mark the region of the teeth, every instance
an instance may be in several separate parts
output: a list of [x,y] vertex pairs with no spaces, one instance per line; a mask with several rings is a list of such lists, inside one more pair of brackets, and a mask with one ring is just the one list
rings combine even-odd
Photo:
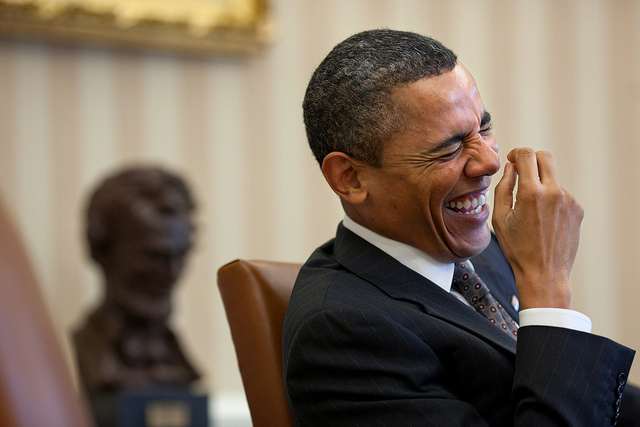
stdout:
[[475,209],[470,211],[464,212],[464,214],[474,214],[478,213],[482,210],[482,206],[480,206]]
[[484,194],[480,194],[477,198],[465,199],[464,202],[460,201],[456,202],[450,201],[448,207],[452,209],[457,209],[459,210],[473,208],[472,210],[465,212],[460,212],[466,214],[475,214],[481,212],[482,208],[486,203],[486,198]]

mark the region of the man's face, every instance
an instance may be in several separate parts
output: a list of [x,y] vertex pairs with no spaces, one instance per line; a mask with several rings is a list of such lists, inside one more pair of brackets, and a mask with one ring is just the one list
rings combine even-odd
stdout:
[[490,234],[487,223],[490,208],[485,204],[492,175],[499,170],[498,146],[490,127],[490,116],[485,110],[473,77],[462,65],[458,64],[453,70],[436,77],[425,78],[397,89],[394,94],[406,121],[405,129],[396,135],[387,143],[383,152],[381,168],[365,166],[358,176],[368,193],[365,201],[356,208],[356,220],[376,232],[392,239],[403,242],[422,250],[441,262],[453,262],[463,260],[480,253],[490,242]]

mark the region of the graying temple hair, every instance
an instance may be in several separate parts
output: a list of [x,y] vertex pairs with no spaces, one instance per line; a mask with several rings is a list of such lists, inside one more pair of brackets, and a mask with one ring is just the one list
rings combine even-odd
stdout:
[[315,71],[308,85],[303,103],[303,111],[308,141],[316,160],[321,165],[326,155],[333,151],[343,152],[359,160],[374,166],[380,166],[384,143],[403,128],[403,120],[400,106],[393,99],[394,90],[401,85],[450,71],[455,67],[457,59],[456,54],[434,39],[414,33],[387,29],[376,29],[362,32],[354,35],[335,46]]

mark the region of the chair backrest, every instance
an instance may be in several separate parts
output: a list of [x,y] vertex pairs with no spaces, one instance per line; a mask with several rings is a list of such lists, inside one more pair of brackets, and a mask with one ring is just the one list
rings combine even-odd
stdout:
[[236,260],[220,268],[218,272],[218,283],[231,331],[240,370],[254,427],[269,426],[294,426],[285,398],[283,380],[282,349],[282,329],[285,314],[295,280],[302,264],[256,261]]
[[87,408],[74,387],[71,373],[55,335],[47,310],[19,235],[4,208],[0,202],[0,424],[4,427],[24,427],[39,426],[62,427],[83,427],[91,425]]

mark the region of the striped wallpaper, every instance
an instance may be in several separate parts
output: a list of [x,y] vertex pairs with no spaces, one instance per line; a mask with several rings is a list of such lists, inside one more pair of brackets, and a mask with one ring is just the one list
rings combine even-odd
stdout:
[[[198,199],[198,242],[177,291],[173,322],[194,362],[206,376],[204,385],[211,393],[240,393],[242,389],[231,340],[215,282],[216,271],[221,265],[238,257],[302,262],[315,247],[331,237],[342,214],[339,204],[324,182],[306,145],[300,106],[307,80],[317,64],[334,44],[358,30],[381,26],[425,32],[451,46],[475,77],[487,108],[491,111],[503,156],[511,147],[525,145],[554,152],[562,182],[578,197],[586,211],[579,254],[572,277],[574,307],[592,317],[595,331],[640,350],[640,320],[636,301],[640,300],[640,278],[624,273],[622,267],[637,264],[640,223],[640,2],[629,0],[549,0],[527,1],[481,0],[431,1],[419,0],[271,0],[276,33],[272,44],[260,54],[245,58],[226,57],[200,58],[149,52],[134,52],[93,47],[73,47],[23,41],[0,41],[0,192],[17,218],[33,260],[61,341],[70,357],[69,333],[101,297],[101,277],[87,257],[83,233],[84,198],[105,174],[125,165],[148,162],[163,165],[184,175]],[[631,377],[640,383],[638,368]]]

